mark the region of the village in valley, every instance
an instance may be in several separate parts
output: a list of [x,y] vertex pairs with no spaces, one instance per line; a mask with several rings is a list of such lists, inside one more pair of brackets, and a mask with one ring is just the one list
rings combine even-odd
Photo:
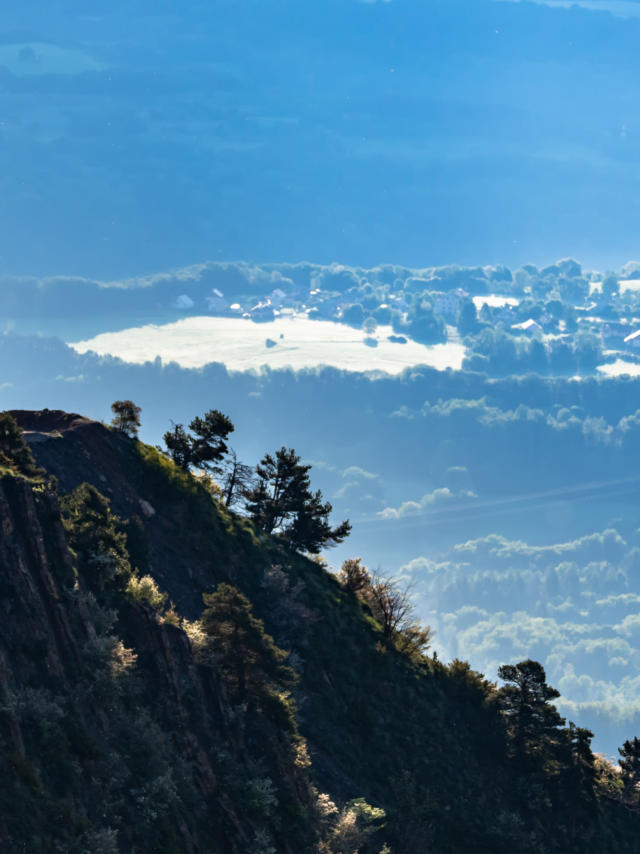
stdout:
[[[204,314],[241,318],[265,325],[280,318],[303,318],[344,324],[361,331],[363,344],[374,348],[384,341],[399,345],[412,341],[428,346],[452,343],[466,347],[463,368],[495,375],[532,372],[562,376],[640,374],[640,264],[630,263],[616,273],[588,272],[570,258],[541,269],[528,264],[514,272],[503,266],[426,268],[418,270],[389,265],[366,269],[336,265],[202,265],[193,271],[192,286],[171,305],[183,316]],[[270,347],[278,344],[266,336]]]

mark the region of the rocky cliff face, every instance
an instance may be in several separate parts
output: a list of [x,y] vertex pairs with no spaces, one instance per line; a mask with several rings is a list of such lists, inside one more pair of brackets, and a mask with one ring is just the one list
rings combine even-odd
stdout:
[[77,667],[76,646],[61,589],[73,579],[71,559],[67,547],[56,493],[44,487],[35,487],[24,479],[4,478],[0,483],[0,576],[2,580],[2,620],[0,624],[0,644],[5,663],[5,678],[15,667],[27,678],[63,678]]
[[[282,778],[275,784],[267,774],[264,750],[252,748],[250,735],[230,701],[215,670],[197,665],[187,634],[143,605],[126,600],[101,603],[83,588],[82,579],[76,578],[55,490],[20,478],[5,477],[0,480],[0,844],[2,852],[90,852],[179,851],[188,854],[269,850],[295,853],[297,844],[310,845],[311,833],[306,821],[287,816],[289,832],[283,834],[280,807],[303,816],[308,812],[310,789],[303,770],[297,769],[285,746],[270,753],[270,761]],[[265,737],[274,733],[266,720],[255,730]],[[284,789],[288,797],[275,800]]]

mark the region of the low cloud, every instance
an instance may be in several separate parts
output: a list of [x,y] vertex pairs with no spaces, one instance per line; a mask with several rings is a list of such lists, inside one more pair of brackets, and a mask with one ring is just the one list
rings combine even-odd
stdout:
[[75,376],[65,376],[60,374],[56,376],[55,380],[67,383],[77,383],[84,382],[86,378],[84,374],[82,374]]
[[403,502],[398,508],[388,507],[384,508],[378,515],[384,519],[399,519],[407,517],[419,515],[428,512],[441,505],[450,503],[453,499],[464,500],[474,499],[478,496],[470,490],[464,490],[457,493],[446,487],[436,489],[432,492],[424,495],[417,501],[410,500]]
[[603,532],[584,536],[573,541],[546,546],[532,546],[524,542],[510,540],[501,535],[493,534],[456,545],[454,551],[459,554],[472,554],[478,557],[489,557],[496,560],[512,561],[517,558],[526,558],[534,562],[541,561],[547,562],[556,558],[590,559],[621,560],[625,553],[627,544],[617,531],[610,529]]
[[351,466],[343,471],[342,476],[346,479],[355,479],[378,480],[379,476],[376,474],[368,471],[358,466]]
[[[609,12],[612,16],[622,18],[640,18],[640,7],[635,0],[531,0],[535,3],[557,9],[566,9],[578,7],[583,10],[594,12]],[[509,2],[523,2],[523,0],[506,0]],[[362,2],[375,2],[375,0],[362,0]]]

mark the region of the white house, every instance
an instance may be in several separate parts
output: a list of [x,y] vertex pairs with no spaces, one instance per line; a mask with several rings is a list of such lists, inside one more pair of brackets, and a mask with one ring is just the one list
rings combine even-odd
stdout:
[[512,325],[512,329],[523,331],[527,334],[542,333],[542,327],[534,319],[530,318],[524,322]]

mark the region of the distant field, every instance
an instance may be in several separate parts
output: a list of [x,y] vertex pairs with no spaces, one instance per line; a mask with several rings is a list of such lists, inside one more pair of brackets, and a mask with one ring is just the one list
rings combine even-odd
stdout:
[[79,353],[92,351],[102,355],[112,355],[132,363],[143,363],[159,357],[165,362],[175,362],[185,368],[199,368],[214,362],[224,363],[229,369],[243,371],[264,367],[300,369],[328,366],[354,371],[379,371],[394,375],[416,365],[427,365],[439,370],[452,369],[460,371],[466,348],[461,344],[453,342],[428,346],[409,340],[404,343],[392,343],[386,338],[394,333],[391,327],[379,326],[374,335],[376,346],[367,345],[363,332],[347,326],[326,321],[314,321],[300,316],[293,318],[281,318],[269,323],[255,323],[246,319],[215,317],[192,317],[164,325],[147,325],[111,333],[102,333],[91,339],[69,344]]

